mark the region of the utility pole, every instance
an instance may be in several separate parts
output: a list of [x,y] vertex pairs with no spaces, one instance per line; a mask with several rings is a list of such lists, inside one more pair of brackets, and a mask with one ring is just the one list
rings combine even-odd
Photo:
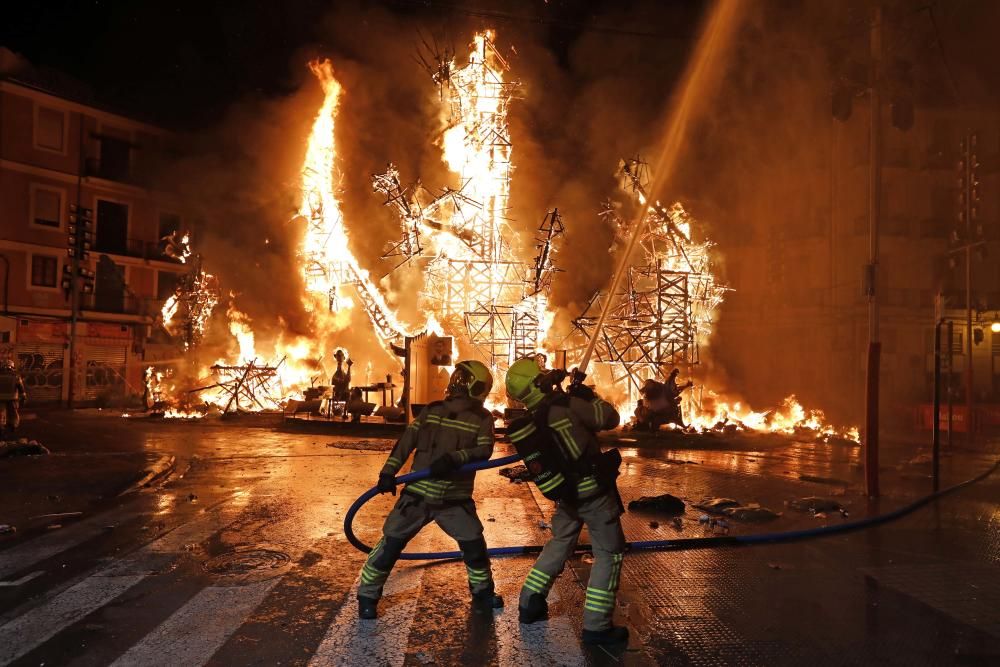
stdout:
[[68,255],[71,260],[71,265],[64,268],[62,287],[68,294],[71,304],[71,311],[69,341],[69,362],[67,407],[73,408],[76,389],[76,351],[77,325],[80,314],[80,293],[92,293],[94,288],[94,272],[84,267],[80,264],[88,259],[93,237],[93,211],[82,206],[82,184],[85,167],[85,159],[84,132],[85,116],[80,114],[80,123],[78,149],[79,153],[78,173],[75,204],[70,205],[70,214],[67,229],[68,234],[67,243]]
[[869,204],[869,261],[865,268],[864,286],[869,305],[869,337],[867,355],[865,434],[865,478],[866,492],[869,497],[877,497],[879,493],[878,464],[879,434],[879,370],[880,362],[879,309],[877,289],[877,273],[879,250],[879,229],[881,186],[881,89],[882,7],[876,6],[873,11],[870,32],[870,66],[869,79],[870,91]]
[[962,235],[963,245],[953,251],[964,251],[965,257],[966,323],[965,359],[966,363],[965,381],[966,405],[966,442],[971,444],[975,438],[973,364],[972,283],[972,266],[973,248],[983,245],[982,228],[977,224],[979,193],[977,149],[977,134],[969,129],[961,143],[962,157],[959,163],[960,174],[959,215],[959,223],[965,225]]

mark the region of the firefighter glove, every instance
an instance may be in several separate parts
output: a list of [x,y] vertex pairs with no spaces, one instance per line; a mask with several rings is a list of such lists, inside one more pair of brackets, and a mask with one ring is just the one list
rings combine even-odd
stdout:
[[452,457],[446,454],[438,457],[433,461],[429,467],[430,472],[432,477],[444,477],[448,475],[456,469],[458,465],[452,458]]
[[395,497],[396,493],[395,488],[396,487],[395,480],[395,476],[389,473],[380,473],[376,487],[379,493],[391,492]]

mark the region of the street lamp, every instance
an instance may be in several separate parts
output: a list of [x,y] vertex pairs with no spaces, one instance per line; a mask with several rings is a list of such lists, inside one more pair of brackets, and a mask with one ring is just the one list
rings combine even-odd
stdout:
[[995,321],[991,324],[990,329],[992,333],[1000,333],[1000,321]]

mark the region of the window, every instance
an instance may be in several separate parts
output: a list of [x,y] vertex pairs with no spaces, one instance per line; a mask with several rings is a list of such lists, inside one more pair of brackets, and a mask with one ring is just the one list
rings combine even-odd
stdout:
[[166,300],[174,294],[180,277],[179,273],[164,271],[158,271],[157,280],[157,299],[162,300]]
[[123,255],[127,254],[127,243],[129,208],[128,204],[99,199],[97,201],[95,225],[96,229],[94,249],[99,252]]
[[99,173],[100,177],[112,180],[126,180],[130,174],[130,155],[131,145],[128,141],[118,138],[106,136],[99,137],[100,145],[100,166]]
[[162,239],[167,236],[180,230],[180,225],[181,223],[180,216],[174,213],[161,213],[159,219],[159,223],[158,238]]
[[31,285],[37,287],[55,288],[57,284],[58,259],[56,257],[41,255],[33,255],[31,262]]
[[57,152],[64,152],[66,147],[66,117],[63,111],[42,107],[37,108],[34,138],[36,147]]
[[32,197],[32,214],[31,221],[33,225],[49,228],[57,229],[61,228],[63,206],[62,205],[63,191],[43,186],[32,185],[31,189]]

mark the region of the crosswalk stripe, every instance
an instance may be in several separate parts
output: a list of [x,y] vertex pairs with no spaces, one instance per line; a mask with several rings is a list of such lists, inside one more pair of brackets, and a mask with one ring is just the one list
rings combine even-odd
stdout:
[[[357,615],[356,594],[357,589],[355,585],[309,663],[310,666],[347,665],[389,665],[396,667],[403,665],[412,624],[417,606],[419,590],[423,575],[423,568],[411,568],[396,566],[386,585],[377,620],[360,620]],[[405,600],[386,599],[399,594],[405,594]]]
[[137,666],[148,667],[180,665],[203,665],[216,652],[263,600],[280,579],[274,579],[240,586],[224,587],[210,586],[202,590],[154,630],[147,635],[112,664],[116,667],[126,667]]
[[108,577],[90,577],[67,589],[57,596],[0,627],[0,664],[5,664],[16,659],[32,650],[80,618],[103,606],[142,580],[143,575]]
[[107,532],[106,526],[116,524],[142,514],[134,508],[114,510],[69,526],[55,533],[51,532],[30,540],[22,544],[0,552],[0,579],[6,579],[9,575],[28,568],[41,561],[45,560]]
[[499,615],[495,626],[499,665],[549,666],[554,665],[576,667],[586,665],[579,638],[568,617],[559,616],[529,625],[519,624],[516,610]]
[[[494,624],[497,649],[497,665],[547,666],[554,665],[578,667],[586,664],[578,636],[569,618],[565,615],[552,616],[546,621],[523,625],[519,623],[517,609],[519,589],[530,571],[530,566],[520,573],[513,568],[496,571],[498,588],[508,589],[514,587],[514,592],[502,612],[496,615]],[[556,583],[546,597],[551,610],[560,602],[560,584]],[[578,608],[570,606],[570,611],[575,614]]]
[[[33,649],[91,612],[107,604],[150,574],[157,571],[177,554],[183,552],[186,544],[199,542],[225,527],[236,516],[232,510],[224,511],[214,508],[198,518],[171,531],[124,558],[115,560],[104,568],[13,619],[0,627],[0,664],[4,664]],[[43,550],[48,551],[56,545],[46,545]],[[33,553],[42,553],[40,548]]]

